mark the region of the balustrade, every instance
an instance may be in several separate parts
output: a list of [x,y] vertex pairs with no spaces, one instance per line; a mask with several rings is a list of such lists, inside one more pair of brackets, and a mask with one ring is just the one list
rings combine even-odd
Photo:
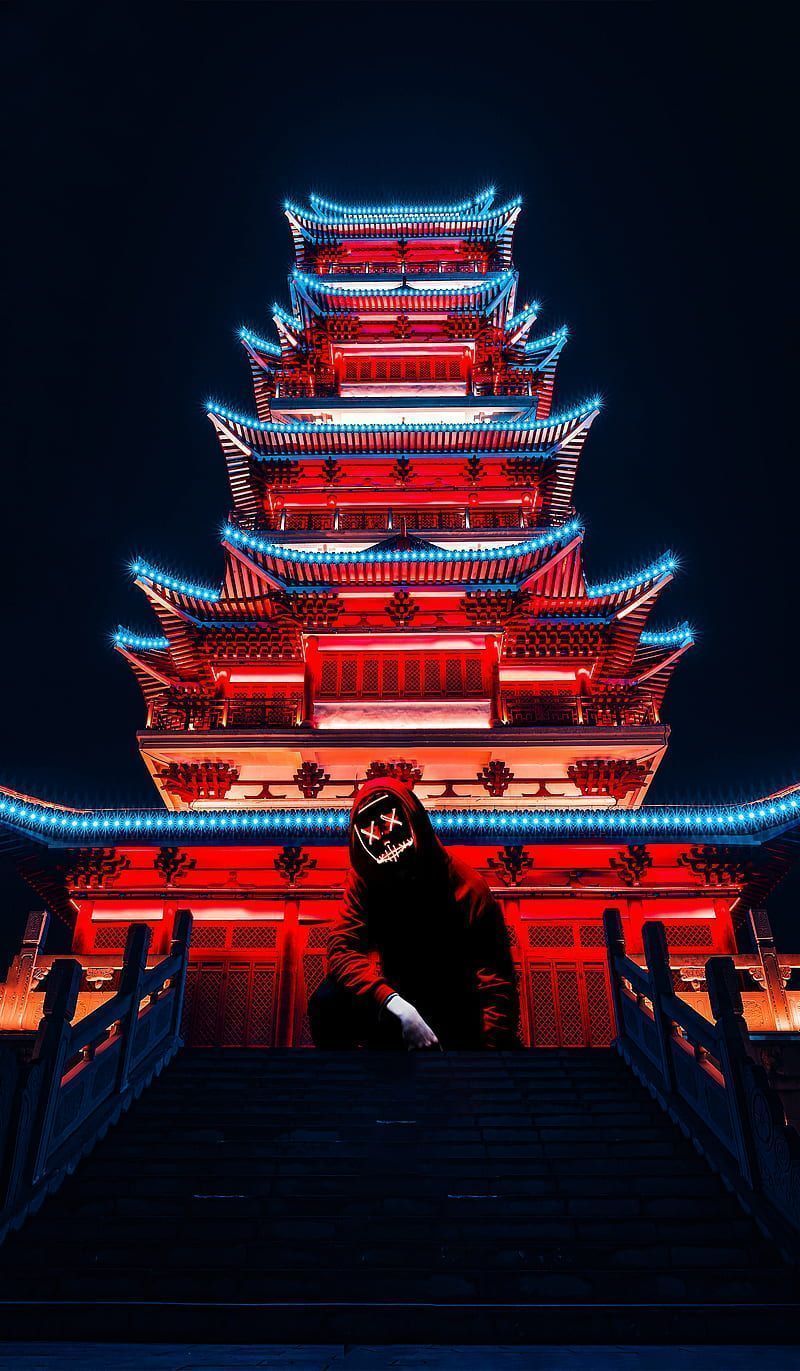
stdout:
[[800,1136],[788,1122],[779,1094],[771,1086],[745,1022],[735,963],[732,957],[712,956],[704,966],[713,1023],[701,1015],[674,992],[664,924],[652,920],[644,927],[645,968],[627,956],[619,911],[609,908],[603,918],[617,1035],[614,1043],[621,1056],[688,1136],[792,1260],[800,1258]]
[[20,1034],[4,1034],[0,1047],[0,1242],[61,1183],[183,1045],[180,1030],[192,921],[190,912],[183,910],[176,917],[170,954],[151,968],[145,967],[152,930],[142,923],[129,928],[118,991],[80,1021],[73,1024],[82,974],[81,963],[68,957],[54,962],[47,977],[42,1016],[28,1061],[18,1049]]

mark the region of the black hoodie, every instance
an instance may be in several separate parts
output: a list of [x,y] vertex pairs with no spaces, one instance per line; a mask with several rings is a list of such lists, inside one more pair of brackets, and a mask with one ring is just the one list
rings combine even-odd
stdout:
[[[436,1033],[442,1047],[517,1047],[518,999],[508,934],[500,908],[481,875],[445,850],[433,830],[428,813],[411,788],[393,779],[368,781],[354,799],[350,830],[350,871],[345,890],[343,915],[328,944],[328,973],[354,995],[372,997],[380,1009],[394,991],[411,1002]],[[400,806],[414,834],[417,851],[407,876],[391,863],[381,867],[370,861],[354,832],[353,816],[369,796],[385,794]]]

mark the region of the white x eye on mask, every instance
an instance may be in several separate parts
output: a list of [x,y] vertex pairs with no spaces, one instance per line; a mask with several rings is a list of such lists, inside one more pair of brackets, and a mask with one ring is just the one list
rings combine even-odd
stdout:
[[378,866],[397,863],[415,847],[415,838],[408,820],[397,800],[389,794],[378,794],[368,800],[357,810],[353,821],[356,837],[365,854]]

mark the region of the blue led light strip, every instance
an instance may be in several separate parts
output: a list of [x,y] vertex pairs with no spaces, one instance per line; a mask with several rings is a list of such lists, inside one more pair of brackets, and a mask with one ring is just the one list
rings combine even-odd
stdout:
[[504,329],[505,333],[511,333],[529,320],[532,322],[541,310],[541,303],[538,301],[532,301],[527,304],[513,316],[506,321]]
[[313,552],[261,538],[228,524],[223,527],[222,537],[236,546],[274,556],[285,561],[316,564],[358,564],[408,562],[462,562],[466,560],[500,560],[523,555],[567,542],[584,531],[580,521],[574,520],[556,529],[544,531],[535,537],[504,546],[493,546],[466,544],[448,549],[432,547],[420,549],[397,550],[368,549],[358,552]]
[[441,432],[518,430],[535,431],[544,430],[585,418],[602,407],[602,397],[595,395],[568,410],[539,419],[533,416],[486,420],[471,420],[429,423],[418,422],[404,423],[357,423],[299,422],[291,419],[285,422],[261,421],[257,417],[228,409],[212,398],[206,399],[205,406],[208,417],[215,417],[239,424],[255,431],[286,434],[318,432],[322,434],[357,432]]
[[136,634],[120,626],[113,635],[113,641],[116,646],[145,651],[150,650],[162,650],[169,647],[169,640],[163,636],[146,636]]
[[591,598],[596,598],[625,591],[644,584],[649,581],[674,572],[678,566],[677,559],[669,552],[657,561],[627,577],[605,583],[591,584],[586,584],[586,595]]
[[221,592],[216,588],[183,580],[172,576],[160,569],[152,566],[141,559],[136,559],[130,563],[130,571],[134,577],[151,581],[155,584],[165,588],[185,594],[197,599],[215,602],[221,598]]
[[695,642],[694,632],[687,621],[672,629],[644,631],[640,636],[640,644],[647,646],[664,647],[690,645]]
[[364,206],[351,207],[333,204],[315,196],[310,196],[311,210],[287,201],[284,206],[286,212],[305,220],[314,219],[331,226],[354,224],[358,226],[389,225],[399,222],[470,218],[474,221],[484,221],[502,218],[522,206],[522,197],[516,197],[500,206],[485,204],[485,196],[459,205],[439,206]]
[[[480,192],[464,201],[441,205],[364,205],[346,205],[331,201],[315,192],[311,192],[308,197],[310,203],[315,207],[344,216],[374,213],[391,214],[424,214],[439,213],[454,214],[485,206],[486,202],[494,199],[497,189],[491,184]],[[293,208],[288,200],[285,204],[286,209]]]
[[294,332],[302,332],[303,328],[302,321],[287,311],[277,302],[273,302],[272,309],[274,316],[282,321],[287,328]]
[[238,335],[241,340],[257,350],[279,358],[282,356],[282,350],[279,344],[261,337],[243,326],[239,331]]
[[565,325],[549,334],[526,342],[524,346],[526,353],[532,353],[544,349],[567,339],[569,335],[569,327]]
[[[743,838],[800,823],[800,785],[778,797],[769,797],[737,805],[686,807],[644,807],[636,811],[585,809],[443,809],[430,811],[434,828],[446,838],[497,841],[503,836],[526,838],[553,836],[620,836],[626,841],[662,837],[695,837],[699,832]],[[290,835],[300,839],[345,838],[350,819],[349,810],[306,806],[288,810],[263,809],[190,811],[138,810],[74,810],[44,805],[36,800],[0,794],[0,822],[35,834],[90,843],[129,836],[156,842],[166,835],[186,841],[225,836],[236,839]]]
[[385,295],[422,294],[473,294],[484,293],[492,286],[500,286],[513,280],[517,273],[512,269],[486,275],[479,283],[462,285],[447,282],[436,284],[375,285],[363,278],[356,282],[337,282],[335,278],[310,275],[295,269],[292,274],[293,279],[321,294]]

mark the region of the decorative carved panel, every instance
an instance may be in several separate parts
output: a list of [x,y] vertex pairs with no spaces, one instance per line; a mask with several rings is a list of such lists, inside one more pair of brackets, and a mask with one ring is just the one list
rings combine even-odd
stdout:
[[423,774],[423,770],[414,760],[395,759],[387,761],[379,760],[370,762],[364,780],[381,779],[390,777],[400,781],[413,789],[415,783],[421,781]]
[[499,849],[496,856],[487,858],[487,867],[494,872],[505,886],[517,886],[523,883],[523,879],[526,873],[534,867],[534,861],[522,845],[507,845]]
[[653,864],[653,860],[645,844],[634,844],[628,846],[627,850],[610,860],[610,866],[617,874],[622,884],[631,887],[638,886],[644,874]]
[[627,759],[610,759],[591,758],[579,760],[567,768],[568,779],[587,797],[610,796],[620,801],[642,787],[648,777],[648,768],[646,764]]
[[226,798],[233,784],[239,779],[240,771],[238,767],[225,762],[170,762],[160,773],[164,787],[169,794],[177,796],[186,803],[202,799],[220,800]]
[[114,885],[119,875],[130,867],[130,860],[113,848],[99,848],[95,849],[82,849],[68,855],[66,867],[68,884],[73,888],[81,890],[91,890],[104,889]]
[[491,797],[501,797],[505,792],[514,778],[514,774],[504,761],[495,759],[485,765],[477,775],[477,779]]
[[293,779],[298,786],[304,798],[309,799],[316,799],[331,779],[330,774],[314,761],[304,761],[294,774]]
[[294,886],[306,874],[316,868],[318,861],[300,847],[292,846],[284,846],[281,853],[273,861],[274,868],[283,876],[289,886]]

